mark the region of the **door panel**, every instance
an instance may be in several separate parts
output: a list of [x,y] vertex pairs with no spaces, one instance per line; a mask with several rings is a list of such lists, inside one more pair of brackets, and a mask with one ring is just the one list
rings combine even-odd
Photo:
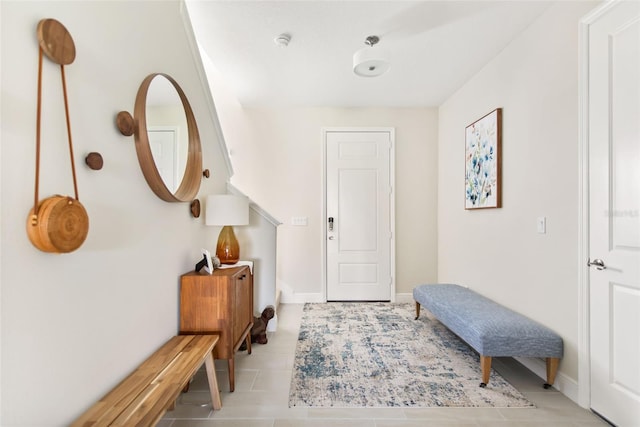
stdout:
[[339,176],[337,186],[339,202],[337,221],[333,225],[337,227],[339,238],[338,243],[340,252],[355,251],[376,251],[378,243],[378,228],[377,207],[378,203],[377,196],[378,178],[376,170],[364,169],[360,170],[338,170]]
[[345,300],[379,301],[391,299],[392,285],[392,250],[391,139],[391,131],[330,131],[325,133],[326,155],[326,182],[327,234],[326,257],[327,297],[328,301]]
[[[612,313],[611,329],[612,333],[611,342],[612,367],[611,382],[616,388],[637,398],[640,394],[640,378],[638,366],[640,362],[637,351],[628,351],[629,348],[634,349],[640,349],[640,336],[637,329],[627,327],[629,320],[634,321],[635,325],[640,325],[640,291],[632,287],[616,283],[611,283]],[[640,417],[636,419],[640,422]]]
[[640,22],[637,18],[634,22],[628,23],[610,35],[609,47],[610,53],[610,109],[613,115],[610,126],[611,130],[612,178],[612,225],[613,247],[640,248],[640,221],[638,217],[640,186],[640,150],[638,149],[640,132],[640,79],[639,52]]
[[172,193],[176,191],[178,187],[177,144],[177,128],[167,127],[149,127],[148,132],[149,144],[157,170],[166,186]]
[[618,2],[611,5],[589,28],[589,118],[590,258],[602,260],[606,268],[592,266],[590,272],[591,408],[618,426],[636,425],[640,417],[640,313],[640,51],[640,2]]

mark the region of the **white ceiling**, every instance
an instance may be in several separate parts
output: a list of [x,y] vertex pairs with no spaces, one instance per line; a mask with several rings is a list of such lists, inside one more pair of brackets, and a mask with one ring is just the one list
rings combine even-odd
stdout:
[[[300,1],[186,0],[197,41],[240,103],[247,106],[411,107],[440,105],[503,49],[520,33],[551,5],[550,1],[451,1]],[[369,35],[379,35],[380,41],[376,48],[384,48],[391,63],[390,70],[382,76],[371,78],[357,77],[352,70],[352,58],[356,51],[365,47],[364,40]],[[285,48],[277,46],[273,39],[281,33],[291,34],[291,43]]]

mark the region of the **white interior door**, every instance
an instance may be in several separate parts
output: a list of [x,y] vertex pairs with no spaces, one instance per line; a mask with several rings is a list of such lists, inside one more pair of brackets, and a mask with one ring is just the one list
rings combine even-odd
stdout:
[[167,187],[172,193],[176,191],[180,182],[178,177],[177,136],[178,131],[176,127],[149,127],[147,133],[150,147],[156,167],[164,182]]
[[393,217],[392,130],[378,131],[325,131],[326,165],[326,259],[327,301],[391,301],[394,287],[392,261]]
[[589,108],[590,268],[590,280],[591,408],[617,426],[640,426],[640,1],[614,3],[589,28]]

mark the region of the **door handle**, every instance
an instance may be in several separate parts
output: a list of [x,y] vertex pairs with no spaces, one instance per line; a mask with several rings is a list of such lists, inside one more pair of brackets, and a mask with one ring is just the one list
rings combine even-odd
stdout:
[[596,266],[596,269],[599,270],[604,270],[607,268],[603,260],[599,259],[594,259],[592,262],[589,258],[587,265],[588,266]]
[[334,240],[334,236],[329,236],[328,239],[330,240]]

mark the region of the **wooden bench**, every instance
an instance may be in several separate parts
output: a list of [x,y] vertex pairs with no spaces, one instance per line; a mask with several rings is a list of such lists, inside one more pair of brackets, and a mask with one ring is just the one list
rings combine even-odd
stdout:
[[563,355],[563,340],[558,334],[546,327],[467,288],[452,284],[433,284],[414,287],[413,294],[416,305],[416,320],[418,319],[421,305],[431,312],[440,322],[462,339],[479,353],[482,375],[481,387],[486,387],[489,381],[492,357],[530,357],[546,359],[547,381],[543,388],[549,388],[554,383],[560,359]]
[[173,337],[113,389],[70,425],[74,427],[85,426],[154,426],[162,417],[167,409],[173,409],[177,397],[204,362],[206,368],[213,408],[215,410],[221,409],[221,401],[216,376],[212,352],[219,339],[217,335],[182,335]]

